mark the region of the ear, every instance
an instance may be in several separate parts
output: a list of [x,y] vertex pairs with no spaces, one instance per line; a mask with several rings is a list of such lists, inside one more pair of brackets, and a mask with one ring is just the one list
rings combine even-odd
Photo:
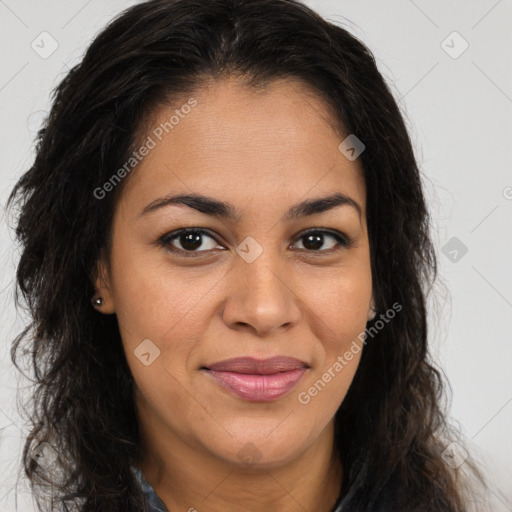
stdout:
[[105,260],[103,254],[98,260],[94,271],[91,280],[95,289],[95,295],[91,299],[99,297],[102,299],[101,304],[93,304],[93,307],[99,312],[106,314],[110,314],[115,313],[115,307],[111,284],[111,276],[109,267]]

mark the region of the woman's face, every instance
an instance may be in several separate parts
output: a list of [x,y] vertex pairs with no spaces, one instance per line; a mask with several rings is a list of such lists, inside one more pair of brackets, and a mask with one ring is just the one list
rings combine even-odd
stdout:
[[[100,310],[117,316],[127,360],[136,384],[136,406],[146,444],[161,448],[184,446],[196,453],[238,465],[251,463],[270,468],[293,460],[332,430],[334,415],[347,392],[360,359],[358,335],[365,329],[372,294],[369,246],[365,214],[365,184],[358,160],[350,161],[337,148],[345,136],[336,134],[320,101],[298,82],[276,81],[264,92],[250,91],[233,79],[222,80],[159,111],[141,143],[140,157],[120,197],[113,222],[111,273],[95,282],[104,302]],[[195,228],[191,233],[179,235],[182,228]]]

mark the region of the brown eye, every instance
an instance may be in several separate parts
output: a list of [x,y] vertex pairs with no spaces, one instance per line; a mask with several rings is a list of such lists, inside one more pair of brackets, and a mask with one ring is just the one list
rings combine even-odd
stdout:
[[160,238],[159,244],[171,252],[180,253],[202,253],[207,252],[219,247],[219,245],[212,235],[202,229],[194,229],[188,228],[169,233]]
[[336,250],[336,245],[346,247],[350,245],[348,240],[342,235],[340,233],[323,230],[313,230],[304,234],[299,238],[298,242],[301,242],[302,247],[298,247],[299,249],[313,252],[325,252],[333,250]]
[[189,233],[185,234],[182,234],[174,240],[177,240],[183,249],[190,251],[194,251],[199,248],[203,243],[203,235],[198,233]]

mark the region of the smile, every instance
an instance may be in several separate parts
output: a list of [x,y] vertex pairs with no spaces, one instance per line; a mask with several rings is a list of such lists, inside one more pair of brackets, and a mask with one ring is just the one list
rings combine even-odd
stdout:
[[203,368],[209,376],[225,389],[237,396],[248,401],[254,401],[267,402],[275,400],[285,395],[294,388],[307,370],[308,366],[303,362],[293,358],[279,356],[265,360],[259,360],[247,357],[228,360],[218,363]]
[[297,369],[276,373],[263,375],[259,374],[228,372],[212,370],[206,370],[209,375],[223,387],[237,396],[246,400],[257,402],[269,402],[282,397],[294,388],[307,370],[307,368],[295,368]]

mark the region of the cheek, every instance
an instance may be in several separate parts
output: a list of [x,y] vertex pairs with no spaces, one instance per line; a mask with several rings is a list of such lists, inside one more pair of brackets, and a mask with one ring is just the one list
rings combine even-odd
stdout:
[[200,321],[197,317],[198,311],[201,311],[201,300],[215,283],[215,274],[198,280],[185,272],[176,272],[163,256],[156,258],[148,248],[136,244],[122,243],[121,236],[115,250],[112,255],[113,291],[117,318],[124,342],[130,345],[149,338],[162,348],[180,332],[193,334],[194,329],[199,327]]
[[309,323],[317,339],[321,341],[321,350],[316,353],[314,371],[300,391],[304,394],[298,396],[298,402],[314,409],[319,416],[324,418],[334,414],[344,398],[356,372],[361,356],[369,306],[372,292],[371,273],[369,259],[363,257],[356,264],[346,267],[341,271],[317,283],[317,287],[312,287],[308,295]]
[[113,283],[116,311],[123,346],[130,369],[137,386],[154,411],[168,411],[170,403],[185,416],[190,407],[190,377],[191,360],[202,345],[197,341],[202,339],[213,314],[212,293],[222,274],[216,271],[202,272],[200,277],[191,267],[182,272],[171,266],[165,257],[148,257],[148,248],[138,248],[136,244],[131,245],[119,243],[112,256]]
[[371,270],[368,258],[363,255],[360,259],[338,271],[325,276],[321,279],[309,279],[313,285],[309,287],[306,294],[308,307],[311,313],[311,325],[315,326],[317,338],[324,341],[324,347],[330,359],[344,352],[346,347],[365,329],[372,292]]

